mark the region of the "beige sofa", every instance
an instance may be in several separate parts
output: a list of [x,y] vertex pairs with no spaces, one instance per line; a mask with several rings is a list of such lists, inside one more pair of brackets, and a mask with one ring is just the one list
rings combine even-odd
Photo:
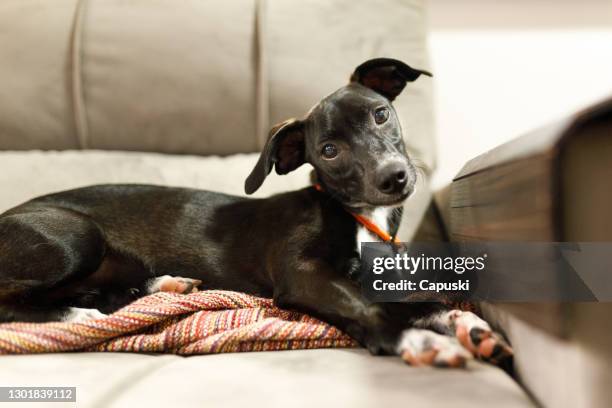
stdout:
[[[147,0],[3,0],[0,4],[0,151],[0,212],[39,194],[98,183],[147,183],[202,188],[238,194],[272,123],[303,114],[319,99],[344,84],[354,66],[373,56],[393,56],[419,68],[428,68],[423,1],[413,0],[399,2],[335,0],[284,1],[280,0],[241,0],[232,2]],[[67,354],[0,357],[0,385],[77,386],[77,406],[238,406],[353,407],[392,406],[532,406],[530,399],[510,377],[496,367],[474,362],[465,370],[414,369],[403,364],[398,358],[374,358],[362,349],[231,354],[190,357],[124,354]],[[403,120],[403,127],[411,154],[423,163],[427,173],[435,167],[431,101],[431,81],[427,79],[411,84],[395,104]],[[408,204],[400,238],[410,239],[431,196],[424,179]],[[258,194],[262,196],[307,185],[309,169],[305,166],[292,175],[270,177]]]

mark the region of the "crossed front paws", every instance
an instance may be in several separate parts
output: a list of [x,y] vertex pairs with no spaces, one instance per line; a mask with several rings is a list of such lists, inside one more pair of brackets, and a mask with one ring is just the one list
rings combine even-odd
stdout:
[[439,329],[446,334],[440,334],[425,328],[413,328],[405,330],[402,334],[397,347],[398,354],[409,364],[417,366],[463,367],[469,359],[476,358],[496,364],[513,355],[512,350],[500,334],[493,331],[488,323],[473,313],[456,310],[451,310],[427,319],[427,324]]
[[398,347],[398,353],[405,362],[414,366],[462,367],[473,357],[472,353],[462,346],[457,339],[449,336],[439,334],[430,330],[413,328],[403,331]]

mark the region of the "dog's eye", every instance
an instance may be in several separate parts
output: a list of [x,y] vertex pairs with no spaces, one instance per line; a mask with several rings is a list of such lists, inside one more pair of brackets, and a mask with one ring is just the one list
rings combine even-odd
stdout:
[[381,124],[387,121],[389,116],[389,112],[387,108],[385,107],[381,107],[377,109],[376,109],[374,113],[375,122],[378,124]]
[[325,159],[332,159],[336,157],[338,153],[337,147],[335,145],[331,144],[327,144],[325,145],[324,145],[322,150],[322,154]]

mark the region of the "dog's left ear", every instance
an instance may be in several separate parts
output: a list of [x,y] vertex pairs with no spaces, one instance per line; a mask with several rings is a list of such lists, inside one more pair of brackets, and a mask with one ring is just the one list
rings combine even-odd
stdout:
[[398,60],[387,58],[375,58],[367,61],[357,67],[351,76],[350,81],[359,83],[377,92],[392,101],[402,92],[407,82],[413,82],[421,75],[433,76],[430,72],[423,70],[413,68]]
[[254,193],[263,183],[265,179],[274,166],[276,170],[277,174],[285,174],[296,169],[305,163],[304,125],[301,121],[294,119],[290,119],[272,127],[267,141],[257,163],[248,177],[245,182],[245,191],[248,195]]

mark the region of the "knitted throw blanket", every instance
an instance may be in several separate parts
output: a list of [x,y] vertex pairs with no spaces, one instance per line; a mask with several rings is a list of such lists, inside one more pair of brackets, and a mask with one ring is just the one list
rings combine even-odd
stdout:
[[184,355],[233,352],[345,347],[356,347],[357,343],[339,330],[318,320],[300,313],[278,309],[270,300],[236,292],[211,290],[186,295],[162,292],[144,297],[104,318],[77,323],[16,323],[0,324],[0,354],[15,354],[81,351],[93,351],[174,353]]

